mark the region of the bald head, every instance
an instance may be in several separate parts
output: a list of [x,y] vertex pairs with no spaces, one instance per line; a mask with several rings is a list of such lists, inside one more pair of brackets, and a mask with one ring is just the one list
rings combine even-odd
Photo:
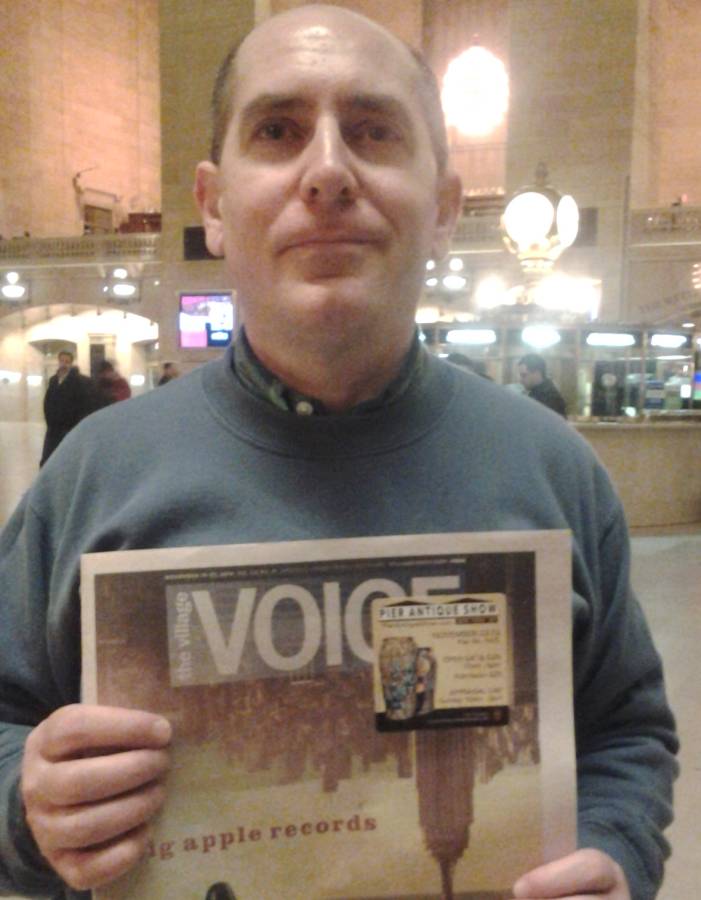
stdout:
[[447,140],[439,89],[435,76],[420,52],[410,46],[373,21],[355,12],[339,7],[321,4],[310,4],[281,13],[266,20],[230,49],[220,66],[215,82],[212,99],[212,136],[210,155],[212,162],[219,164],[235,101],[237,77],[240,67],[245,68],[248,57],[255,57],[258,48],[270,35],[279,32],[287,35],[302,28],[308,37],[311,29],[320,45],[332,34],[337,39],[346,32],[361,28],[375,41],[380,61],[387,53],[407,59],[409,76],[415,79],[415,86],[425,118],[438,171],[445,172],[448,157]]

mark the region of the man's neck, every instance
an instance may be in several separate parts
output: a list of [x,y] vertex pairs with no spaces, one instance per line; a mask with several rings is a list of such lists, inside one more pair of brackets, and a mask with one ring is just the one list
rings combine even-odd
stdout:
[[318,400],[329,412],[344,412],[378,396],[398,374],[411,344],[412,334],[408,335],[406,341],[395,346],[375,348],[353,346],[350,341],[346,347],[332,349],[306,345],[303,349],[291,342],[274,350],[259,341],[247,331],[247,337],[253,351],[262,364],[285,385],[295,391]]

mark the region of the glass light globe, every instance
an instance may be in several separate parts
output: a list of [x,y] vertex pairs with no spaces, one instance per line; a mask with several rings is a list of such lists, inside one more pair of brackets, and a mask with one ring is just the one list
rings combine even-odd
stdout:
[[579,224],[579,210],[576,202],[571,195],[563,195],[560,200],[557,207],[556,216],[557,229],[561,245],[564,249],[570,246],[574,243],[578,232]]
[[504,211],[503,220],[505,229],[510,238],[517,244],[519,248],[524,250],[545,240],[553,224],[555,213],[553,205],[545,195],[534,191],[526,191],[514,197],[509,203]]

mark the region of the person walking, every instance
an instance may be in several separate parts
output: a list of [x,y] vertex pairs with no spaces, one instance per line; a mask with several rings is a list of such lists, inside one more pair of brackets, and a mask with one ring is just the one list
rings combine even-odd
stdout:
[[71,429],[99,406],[96,391],[90,378],[81,374],[78,367],[74,363],[73,351],[63,350],[58,353],[58,367],[56,372],[50,379],[43,403],[44,414],[47,426],[40,462],[40,467],[44,465],[48,459]]

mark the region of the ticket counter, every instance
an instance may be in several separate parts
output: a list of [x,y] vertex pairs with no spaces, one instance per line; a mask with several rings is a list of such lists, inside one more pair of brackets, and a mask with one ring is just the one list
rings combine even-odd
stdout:
[[577,422],[573,425],[592,446],[608,470],[623,502],[629,525],[633,527],[659,527],[676,525],[701,524],[701,421],[605,422]]

